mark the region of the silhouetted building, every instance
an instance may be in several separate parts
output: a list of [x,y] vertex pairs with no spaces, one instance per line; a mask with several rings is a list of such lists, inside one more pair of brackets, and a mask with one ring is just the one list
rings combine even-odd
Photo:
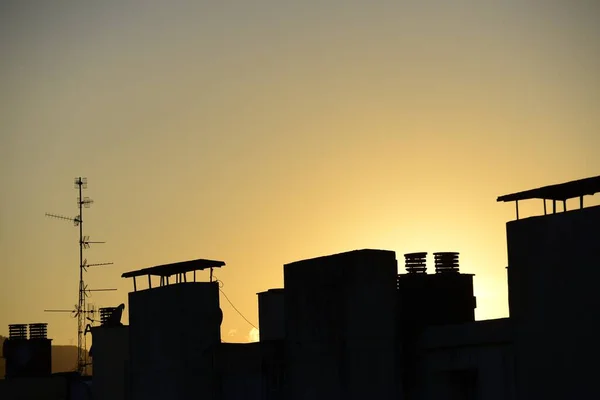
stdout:
[[0,400],[92,400],[90,381],[83,378],[77,373],[52,373],[51,340],[47,338],[47,323],[36,323],[34,324],[19,324],[9,325],[9,338],[4,341],[2,354],[5,359],[6,374],[4,379],[0,379]]
[[[453,324],[471,322],[475,320],[475,313],[476,303],[473,288],[473,274],[460,273],[459,268],[458,253],[454,252],[434,253],[435,261],[435,274],[426,273],[425,253],[413,253],[405,254],[407,273],[398,275],[397,285],[399,300],[399,313],[403,326],[423,326]],[[419,270],[414,269],[415,254],[420,255]]]
[[260,343],[262,362],[262,386],[263,400],[283,400],[285,396],[286,363],[285,350],[285,344],[284,340],[273,340],[269,341],[261,341]]
[[4,380],[0,380],[0,399],[7,400],[92,400],[90,380],[83,378],[76,372],[67,372],[63,373],[57,373],[44,377],[17,378]]
[[122,303],[119,307],[103,308],[99,309],[102,325],[91,328],[92,340],[92,346],[90,353],[93,365],[93,394],[95,400],[125,400],[129,379],[129,327],[124,325],[120,322],[122,310],[126,307]]
[[285,365],[286,363],[285,352],[286,325],[285,312],[285,291],[282,287],[258,293],[258,310],[260,333],[260,344],[262,363],[261,362],[262,400],[284,400]]
[[218,399],[223,400],[262,400],[264,391],[263,384],[263,367],[262,369],[263,358],[261,348],[261,343],[221,343],[216,352],[215,359],[215,369],[217,374],[218,390]]
[[438,400],[463,399],[467,400],[476,399],[495,400],[526,399],[526,397],[517,397],[514,378],[514,352],[512,342],[513,328],[508,318],[449,325],[436,325],[425,328],[415,344],[418,356],[414,371],[415,383],[408,399],[433,399]]
[[258,293],[258,314],[260,330],[260,341],[264,342],[282,340],[285,338],[285,302],[284,289],[279,288],[275,289],[270,289],[267,291]]
[[[215,354],[221,341],[220,328],[223,316],[219,304],[219,289],[217,281],[197,282],[194,273],[199,270],[211,269],[223,266],[223,261],[196,260],[153,267],[126,273],[121,276],[134,279],[134,291],[129,294],[129,387],[132,400],[169,399],[173,400],[197,397],[208,400],[219,398],[219,387],[215,365]],[[148,289],[138,290],[136,277],[147,277],[149,284]],[[160,277],[160,284],[156,287],[151,286],[151,276]],[[188,282],[188,273],[194,274]]]
[[[260,342],[245,344],[221,343],[220,334],[221,314],[218,283],[212,281],[212,269],[226,264],[219,261],[197,260],[148,268],[121,275],[134,280],[134,291],[129,294],[129,327],[119,323],[124,306],[101,310],[102,326],[92,328],[95,399],[169,399],[262,400],[337,399],[454,400],[593,399],[600,398],[600,389],[594,380],[598,372],[600,321],[597,311],[600,304],[595,288],[600,276],[600,260],[595,253],[600,241],[600,206],[583,208],[583,196],[600,192],[600,176],[498,197],[498,201],[517,201],[517,220],[507,223],[509,304],[510,318],[475,322],[476,301],[473,288],[473,275],[461,272],[457,252],[433,253],[435,271],[428,273],[425,252],[404,254],[406,272],[399,275],[395,251],[364,249],[284,264],[284,287],[258,293]],[[57,381],[48,375],[46,354],[24,337],[24,326],[14,326],[4,348],[10,385],[0,382],[0,398],[31,389],[31,379],[53,391]],[[544,199],[544,215],[519,219],[518,202],[533,198]],[[196,282],[195,270],[210,269],[210,282]],[[568,211],[566,200],[579,197],[579,207]],[[28,365],[23,354],[37,353],[39,360]],[[148,287],[139,291],[136,278],[147,277]],[[152,275],[160,277],[160,285],[152,287]],[[563,212],[557,213],[556,202],[563,202]],[[548,214],[547,201],[551,201],[552,213]]]
[[19,324],[9,325],[9,338],[4,341],[3,348],[3,356],[6,360],[5,365],[5,379],[21,378],[46,377],[52,375],[51,367],[52,363],[51,350],[51,339],[47,338],[47,323],[36,323],[34,324]]
[[418,342],[427,327],[433,326],[468,323],[475,320],[474,310],[476,305],[473,289],[473,275],[460,273],[459,266],[459,254],[455,252],[444,252],[434,253],[435,265],[435,274],[427,274],[426,252],[405,254],[405,263],[406,273],[398,275],[397,283],[398,309],[397,317],[398,335],[397,339],[399,360],[399,375],[398,379],[403,385],[403,395],[408,398],[414,396],[421,383],[422,375],[418,374],[417,366],[421,358]]
[[[599,371],[600,345],[598,339],[600,335],[600,297],[597,293],[600,280],[600,206],[584,208],[584,196],[600,192],[600,176],[557,185],[553,185],[500,197],[497,201],[515,201],[518,219],[507,223],[508,273],[510,317],[514,325],[513,341],[515,348],[517,392],[522,399],[585,399],[600,398],[600,387],[597,381]],[[531,199],[543,199],[544,215],[523,219],[519,218],[518,202]],[[568,211],[566,202],[570,199],[576,200],[577,206]],[[552,212],[548,214],[547,205],[548,201],[552,206]],[[558,212],[557,203],[562,205],[562,212]]]
[[396,398],[396,290],[397,264],[394,252],[379,250],[359,250],[350,252],[291,263],[284,266],[285,312],[286,330],[285,347],[286,399],[354,399],[375,398],[383,400]]

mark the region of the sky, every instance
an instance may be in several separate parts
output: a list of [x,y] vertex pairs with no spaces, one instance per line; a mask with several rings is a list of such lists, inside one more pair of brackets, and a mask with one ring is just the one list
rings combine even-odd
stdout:
[[[76,321],[68,314],[44,313],[47,308],[72,309],[77,300],[78,264],[78,230],[70,222],[44,217],[47,212],[73,217],[77,215],[75,176],[88,177],[86,193],[95,203],[84,211],[84,232],[93,241],[107,241],[85,251],[89,263],[114,262],[111,266],[92,268],[84,275],[89,288],[117,288],[114,292],[95,292],[88,300],[98,308],[126,303],[133,283],[119,277],[124,271],[197,258],[223,260],[228,265],[215,272],[228,298],[252,324],[258,325],[257,292],[283,285],[283,263],[361,248],[394,249],[401,270],[404,252],[428,251],[432,271],[433,251],[460,251],[461,271],[475,274],[476,319],[507,317],[505,222],[514,219],[514,205],[495,202],[499,195],[600,174],[600,136],[600,5],[594,1],[355,1],[351,0],[161,1],[22,1],[0,2],[0,334],[6,335],[10,323],[47,322],[55,344],[77,344]],[[223,341],[255,341],[257,333],[221,296]],[[541,201],[522,204],[521,216],[541,214]]]

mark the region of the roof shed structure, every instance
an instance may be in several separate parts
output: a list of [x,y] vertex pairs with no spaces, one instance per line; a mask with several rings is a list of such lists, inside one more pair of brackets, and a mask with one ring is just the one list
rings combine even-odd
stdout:
[[226,265],[225,262],[221,261],[202,259],[195,259],[197,260],[192,260],[168,264],[151,267],[123,273],[121,277],[124,278],[133,278],[135,292],[137,290],[136,277],[143,276],[148,276],[149,289],[152,287],[151,280],[151,276],[160,276],[160,286],[170,285],[170,276],[175,276],[175,283],[187,282],[187,272],[193,272],[193,282],[196,282],[196,271],[210,269],[210,283],[213,279],[213,268],[219,268]]
[[564,211],[566,211],[566,200],[576,198],[580,198],[580,208],[583,208],[583,197],[587,195],[593,195],[600,192],[600,176],[586,178],[559,184],[551,185],[510,194],[504,195],[497,198],[497,202],[506,202],[515,201],[516,206],[517,220],[519,216],[518,202],[521,200],[538,199],[542,199],[544,203],[544,215],[547,215],[546,200],[552,200],[553,213],[556,213],[556,201],[562,201]]

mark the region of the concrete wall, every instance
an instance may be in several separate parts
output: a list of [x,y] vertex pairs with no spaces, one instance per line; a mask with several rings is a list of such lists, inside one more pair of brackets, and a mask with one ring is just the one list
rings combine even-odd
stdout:
[[93,366],[93,392],[95,400],[121,400],[125,399],[126,391],[126,365],[129,359],[129,330],[128,326],[122,326],[108,327],[101,326],[92,328],[92,338],[93,354],[92,358]]
[[285,342],[282,340],[278,341],[260,341],[262,364],[263,400],[285,400],[284,386],[285,378]]
[[474,296],[473,279],[473,274],[435,273],[437,274],[403,274],[398,276],[399,311],[401,323],[411,325],[415,324],[421,326],[454,324],[471,322],[475,320],[476,300]]
[[519,399],[583,399],[600,398],[600,386],[597,381],[599,372],[598,361],[600,357],[600,321],[598,287],[600,280],[600,259],[597,252],[600,247],[600,206],[507,222],[509,299],[510,315],[515,324],[515,350]]
[[496,400],[515,400],[514,369],[514,357],[512,345],[512,327],[508,318],[499,320],[481,321],[466,324],[430,327],[425,330],[419,342],[419,350],[420,358],[417,364],[417,389],[413,396],[415,400],[477,399]]
[[0,399],[5,400],[91,400],[92,396],[90,387],[87,381],[82,380],[73,374],[59,374],[47,377],[19,378],[0,380]]
[[271,289],[264,292],[258,293],[258,301],[259,327],[260,341],[284,340],[285,336],[285,322],[284,299],[284,289]]
[[351,267],[351,273],[345,292],[345,360],[344,381],[346,388],[343,398],[352,399],[363,399],[367,398],[388,399],[397,399],[396,353],[397,273],[397,264],[394,252],[382,252],[373,254],[366,253],[356,258]]
[[62,400],[67,398],[69,387],[66,379],[62,377],[49,377],[45,378],[20,378],[0,380],[0,399],[5,400]]
[[216,383],[214,367],[214,353],[220,342],[220,324],[223,316],[219,306],[218,282],[187,282],[129,293],[130,367],[130,376],[132,399],[188,399],[194,396],[205,399],[213,399],[216,395]]
[[5,340],[2,346],[3,355],[6,360],[5,369],[6,378],[29,377],[46,377],[51,375],[52,371],[52,352],[51,339],[9,339]]
[[395,360],[395,320],[397,263],[394,252],[378,250],[361,250],[287,264],[284,268],[286,337],[286,394],[288,399],[330,399],[334,398],[353,399],[375,398],[380,399],[396,399]]
[[263,393],[261,343],[238,344],[224,343],[219,346],[217,353],[216,363],[220,384],[220,400],[259,400],[263,399]]

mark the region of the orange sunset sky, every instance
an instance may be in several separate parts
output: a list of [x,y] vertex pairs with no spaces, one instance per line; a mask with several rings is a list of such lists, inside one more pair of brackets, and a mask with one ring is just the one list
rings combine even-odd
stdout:
[[[71,223],[45,217],[46,212],[77,216],[75,176],[88,177],[86,195],[96,201],[84,215],[86,235],[107,244],[93,246],[85,255],[90,263],[111,262],[115,265],[90,270],[85,276],[90,288],[118,288],[117,292],[95,293],[88,299],[98,307],[125,304],[132,282],[119,278],[124,271],[195,258],[223,259],[228,265],[216,273],[228,297],[253,324],[258,323],[256,292],[283,285],[283,263],[360,248],[395,249],[401,269],[404,253],[418,251],[440,251],[461,251],[461,271],[474,273],[478,320],[507,316],[505,222],[514,218],[514,204],[495,203],[498,195],[600,174],[600,3],[593,1],[357,1],[349,0],[291,1],[108,1],[96,2],[56,1],[2,1],[0,8],[0,335],[7,335],[9,323],[47,322],[55,344],[77,344],[76,321],[67,314],[43,313],[46,308],[72,308],[77,301],[78,231]],[[251,328],[222,297],[224,341],[247,341]],[[523,216],[541,213],[541,200],[522,204]]]

